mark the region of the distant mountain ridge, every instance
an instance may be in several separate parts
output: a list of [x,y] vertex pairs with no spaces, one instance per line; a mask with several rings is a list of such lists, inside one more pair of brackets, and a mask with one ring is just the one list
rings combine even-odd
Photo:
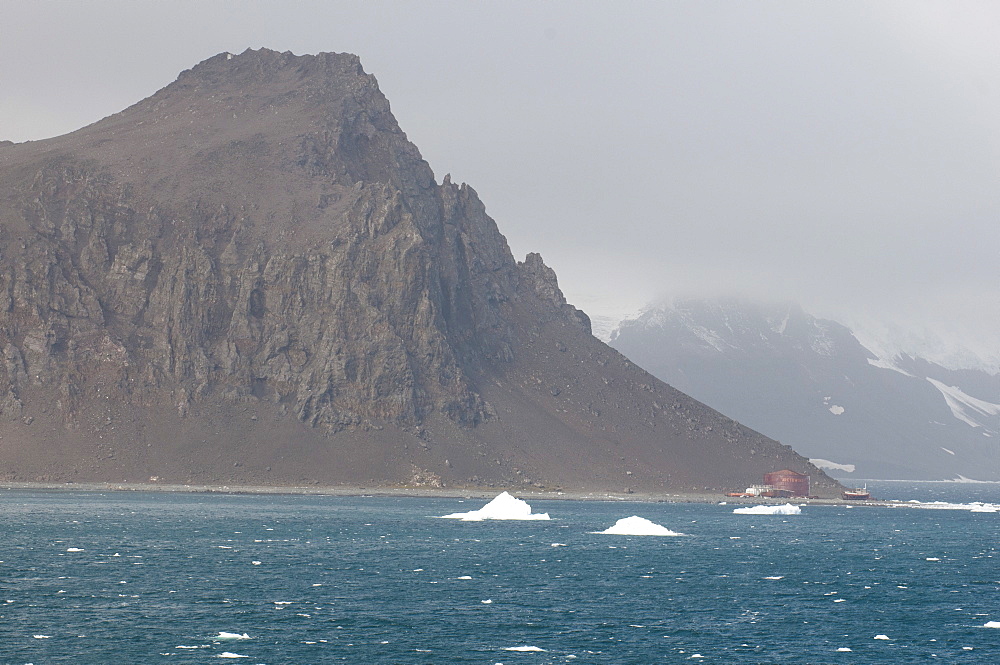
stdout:
[[793,447],[829,469],[836,477],[1000,480],[1000,375],[981,370],[953,370],[919,358],[904,355],[882,359],[863,346],[846,326],[809,315],[796,305],[763,304],[739,299],[681,300],[670,306],[651,308],[635,319],[621,322],[610,344],[662,380],[737,419]]

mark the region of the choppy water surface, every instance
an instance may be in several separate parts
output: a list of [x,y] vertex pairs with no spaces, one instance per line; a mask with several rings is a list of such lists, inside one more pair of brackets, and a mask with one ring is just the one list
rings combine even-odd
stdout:
[[[551,522],[463,522],[432,517],[482,506],[481,500],[294,496],[246,496],[16,491],[0,493],[0,663],[208,663],[231,659],[249,663],[680,663],[1000,663],[1000,629],[985,626],[1000,619],[1000,513],[898,508],[803,506],[801,516],[737,516],[729,505],[538,501],[531,508],[551,513]],[[947,488],[889,484],[877,493],[902,499],[1000,501],[998,486]],[[689,535],[680,537],[615,536],[594,533],[635,514]]]

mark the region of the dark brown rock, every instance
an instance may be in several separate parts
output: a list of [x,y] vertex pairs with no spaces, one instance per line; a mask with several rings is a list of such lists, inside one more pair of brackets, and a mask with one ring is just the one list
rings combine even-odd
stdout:
[[534,253],[518,264],[473,188],[445,179],[441,185],[392,117],[387,101],[353,55],[296,56],[263,50],[212,57],[134,107],[64,137],[4,147],[0,161],[0,478],[86,480],[284,484],[320,483],[553,486],[595,489],[653,491],[708,486],[741,487],[776,467],[807,471],[822,485],[834,485],[802,458],[661,383],[591,336],[589,318],[564,300],[552,270]]

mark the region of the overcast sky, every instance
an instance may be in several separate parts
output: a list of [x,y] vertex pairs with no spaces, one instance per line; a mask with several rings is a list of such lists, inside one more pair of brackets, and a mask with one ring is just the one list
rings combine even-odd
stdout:
[[1000,3],[975,0],[691,2],[293,2],[31,2],[0,0],[0,140],[25,141],[62,134],[119,111],[173,81],[179,72],[219,52],[264,47],[297,53],[354,52],[378,79],[401,125],[441,179],[447,172],[476,188],[518,258],[537,250],[556,271],[569,300],[595,314],[621,315],[661,297],[735,292],[775,300],[796,300],[813,314],[893,324],[975,347],[983,356],[1000,354]]

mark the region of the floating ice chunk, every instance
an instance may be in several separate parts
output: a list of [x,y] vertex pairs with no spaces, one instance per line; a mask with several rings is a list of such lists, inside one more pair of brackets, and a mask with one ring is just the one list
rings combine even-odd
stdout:
[[462,580],[469,580],[473,579],[473,577],[468,575],[464,575],[457,578],[455,579]]
[[551,547],[565,547],[568,546],[564,543],[553,543],[552,542]]
[[887,635],[883,634],[879,634],[873,637],[873,639],[878,640],[890,640],[890,639]]
[[536,646],[518,646],[514,647],[508,647],[504,649],[505,651],[520,652],[545,652],[546,650]]
[[81,552],[85,551],[83,548],[71,547],[66,549],[67,552]]
[[845,647],[841,647],[836,650],[836,651],[841,652],[850,652],[853,650],[850,648]]
[[926,502],[922,502],[915,500],[911,500],[908,502],[913,507],[924,509],[959,510],[965,510],[978,513],[993,513],[1000,512],[1000,504],[996,504],[980,502],[962,503],[951,503],[942,501]]
[[837,405],[832,405],[828,408],[830,412],[835,415],[841,415],[845,412],[845,408],[841,406]]
[[494,600],[490,599],[485,599],[480,601],[483,604],[492,604]]
[[231,652],[224,652],[215,656],[219,658],[236,659],[243,658],[247,658],[250,656],[235,653]]
[[763,579],[770,580],[779,580],[784,579],[784,576],[768,576]]
[[252,638],[246,633],[236,633],[221,631],[213,639],[222,641],[227,640],[247,640]]
[[928,557],[924,560],[934,562],[940,561],[940,558],[936,557]]
[[40,634],[36,634],[32,636],[35,639],[49,639],[52,637],[49,635]]
[[837,603],[846,602],[846,599],[834,599],[833,602]]
[[984,627],[989,628],[1000,628],[1000,621],[989,621],[984,624]]
[[196,645],[192,646],[188,645],[178,645],[173,648],[178,649],[193,650],[201,648],[201,647]]
[[650,536],[681,536],[686,535],[681,533],[673,531],[663,526],[644,518],[637,516],[630,516],[630,517],[619,519],[614,525],[603,531],[594,533],[617,535]]
[[526,502],[516,498],[504,491],[492,500],[481,509],[462,513],[454,513],[441,517],[448,519],[459,519],[465,521],[480,521],[489,519],[500,520],[550,520],[548,513],[532,513],[530,505]]
[[737,508],[732,511],[736,514],[763,515],[796,515],[801,514],[801,509],[797,506],[790,504],[785,504],[781,505],[758,505],[747,507]]
[[253,560],[255,561],[251,561],[251,564],[255,566],[258,566],[262,564],[262,562],[257,560]]

